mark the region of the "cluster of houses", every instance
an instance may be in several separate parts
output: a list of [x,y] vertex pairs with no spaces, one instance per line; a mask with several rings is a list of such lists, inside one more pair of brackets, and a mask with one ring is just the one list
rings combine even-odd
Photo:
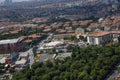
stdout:
[[[49,35],[49,33],[52,33],[53,35],[51,40],[46,43],[41,44],[37,51],[39,54],[35,58],[36,61],[45,62],[43,61],[49,60],[53,61],[54,59],[58,59],[58,58],[62,59],[62,58],[71,56],[73,54],[67,50],[68,43],[66,43],[67,39],[66,41],[62,40],[66,37],[71,37],[73,36],[80,40],[81,36],[87,39],[86,40],[85,44],[87,43],[90,45],[97,45],[108,44],[112,42],[118,43],[119,42],[120,34],[119,25],[120,18],[116,17],[112,17],[114,18],[99,19],[98,23],[94,23],[94,21],[92,20],[76,21],[58,22],[51,23],[48,25],[46,24],[47,20],[48,19],[36,18],[32,20],[33,21],[26,24],[11,23],[11,25],[7,25],[6,27],[0,27],[0,32],[2,32],[0,36],[3,36],[9,34],[19,34],[19,32],[24,30],[26,28],[32,28],[32,30],[36,30],[36,32],[39,28],[41,30],[39,31],[26,36],[20,35],[18,38],[14,39],[10,39],[0,40],[0,53],[14,53],[14,52],[18,53],[23,50],[24,50],[25,46],[24,43],[30,43],[34,40],[36,40],[42,37],[42,35],[46,34]],[[22,66],[22,67],[28,63],[29,63],[29,54],[27,53],[20,53],[19,56],[15,54],[11,57],[11,56],[5,58],[5,57],[0,58],[0,63],[13,63],[17,66]],[[51,50],[55,49],[58,54],[46,54],[47,52],[47,50]],[[6,31],[6,30],[10,32],[9,33],[3,32]],[[101,25],[105,28],[104,29],[100,29],[102,28]],[[41,52],[45,52],[43,53],[41,55]],[[83,45],[81,42],[80,45]],[[42,24],[39,24],[40,23]],[[83,42],[84,44],[84,41]],[[63,52],[60,52],[61,51]]]

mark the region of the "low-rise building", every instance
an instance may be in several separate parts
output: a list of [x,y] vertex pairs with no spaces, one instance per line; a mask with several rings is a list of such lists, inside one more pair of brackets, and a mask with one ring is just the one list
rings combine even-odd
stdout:
[[43,33],[46,33],[51,31],[53,29],[49,28],[47,28],[43,30]]
[[87,38],[87,42],[91,45],[97,45],[109,43],[111,40],[111,33],[106,31],[100,31],[102,32],[93,33],[88,35]]
[[0,63],[5,63],[6,57],[4,57],[0,59]]
[[54,35],[54,39],[55,39],[59,40],[64,38],[67,37],[75,36],[75,34],[73,33],[65,33],[63,34],[58,34]]
[[72,53],[73,52],[70,52],[66,53],[58,53],[58,55],[54,58],[57,59],[62,59],[67,57],[71,57]]
[[47,18],[35,18],[31,21],[38,23],[42,23],[47,22]]
[[15,65],[18,67],[22,67],[26,66],[27,62],[27,60],[26,59],[22,59],[20,60],[15,62]]
[[50,60],[48,61],[53,61],[56,55],[57,54],[43,54],[39,55],[41,56],[39,61],[42,62],[47,61]]
[[41,37],[41,34],[33,34],[26,37],[29,39],[37,39]]
[[111,32],[113,36],[113,38],[118,38],[120,35],[120,31],[111,31]]
[[24,53],[20,53],[19,56],[19,57],[23,59],[24,57],[24,59],[28,59],[29,57],[29,53],[25,52]]
[[65,30],[73,30],[72,27],[65,27]]
[[0,51],[3,53],[13,52],[17,52],[23,49],[24,47],[21,39],[11,39],[7,40],[1,40],[0,43]]
[[0,27],[0,32],[4,31],[6,28],[4,27]]
[[64,44],[64,42],[60,41],[54,41],[49,43],[48,42],[45,46],[49,47],[53,47],[58,46]]
[[18,34],[20,30],[13,30],[15,31],[10,31],[10,34]]
[[63,45],[65,43],[62,41],[52,41],[54,42],[45,43],[41,46],[39,47],[41,48],[37,49],[41,51],[42,50],[54,49],[53,48]]
[[85,30],[82,28],[77,28],[75,31],[75,32],[76,35],[80,35],[85,34]]
[[116,30],[117,31],[111,31],[112,37],[114,43],[118,43],[119,42],[120,32],[120,31]]

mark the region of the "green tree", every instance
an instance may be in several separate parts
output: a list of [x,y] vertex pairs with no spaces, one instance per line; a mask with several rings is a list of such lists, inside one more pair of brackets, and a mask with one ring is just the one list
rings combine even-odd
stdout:
[[37,77],[38,76],[33,76],[32,75],[31,80],[38,80]]
[[49,61],[47,61],[46,64],[47,67],[49,68],[53,67],[53,63]]
[[39,76],[43,74],[44,72],[45,74],[45,70],[43,68],[39,68],[39,66],[35,71],[35,75]]

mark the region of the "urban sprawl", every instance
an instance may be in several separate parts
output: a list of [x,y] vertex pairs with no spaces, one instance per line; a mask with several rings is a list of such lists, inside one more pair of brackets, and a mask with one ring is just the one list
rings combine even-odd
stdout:
[[0,74],[0,80],[5,78],[4,77],[4,76],[8,75],[11,80],[12,76],[12,73],[19,72],[27,66],[31,68],[32,64],[36,62],[42,62],[49,61],[54,62],[54,60],[58,59],[63,60],[67,57],[71,57],[72,53],[73,53],[72,50],[69,49],[70,46],[75,47],[73,46],[78,46],[83,48],[92,45],[99,46],[104,45],[108,45],[118,43],[120,42],[120,16],[112,16],[114,17],[99,18],[101,19],[91,20],[70,20],[57,18],[53,21],[47,18],[34,18],[31,20],[20,22],[1,21],[0,24],[0,65],[1,63],[0,69],[2,76]]

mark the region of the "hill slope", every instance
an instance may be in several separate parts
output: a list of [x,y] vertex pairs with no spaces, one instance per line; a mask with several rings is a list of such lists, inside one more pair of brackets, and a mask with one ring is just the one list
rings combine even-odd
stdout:
[[27,2],[15,3],[9,6],[1,6],[0,9],[0,19],[3,18],[23,18],[40,17],[54,17],[64,15],[72,15],[79,16],[79,18],[85,19],[83,18],[98,17],[96,18],[102,17],[114,15],[120,15],[120,1],[118,0],[41,0],[39,1]]

